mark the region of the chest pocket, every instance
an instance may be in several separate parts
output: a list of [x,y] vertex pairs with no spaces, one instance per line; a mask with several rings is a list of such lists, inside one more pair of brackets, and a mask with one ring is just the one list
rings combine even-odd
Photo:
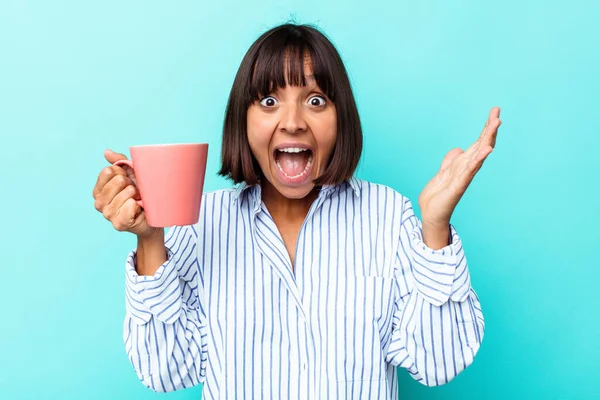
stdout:
[[394,302],[393,282],[392,278],[376,276],[353,276],[340,276],[336,286],[339,290],[329,290],[331,296],[327,306],[326,321],[321,321],[322,325],[328,327],[323,331],[326,359],[325,367],[328,380],[341,382],[354,381],[366,381],[386,379],[386,370],[385,357],[382,349],[391,329]]

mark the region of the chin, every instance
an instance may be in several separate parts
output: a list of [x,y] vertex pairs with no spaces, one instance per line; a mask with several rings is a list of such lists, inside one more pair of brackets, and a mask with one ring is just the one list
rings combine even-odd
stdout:
[[276,187],[280,194],[285,197],[289,199],[294,199],[298,200],[307,197],[313,190],[315,186],[311,183],[310,185],[306,185],[302,187],[296,187],[292,188],[288,187]]
[[308,182],[302,185],[292,186],[284,184],[283,183],[273,179],[267,179],[267,180],[272,189],[284,198],[292,200],[299,200],[304,198],[310,194],[314,190],[315,186],[312,182]]

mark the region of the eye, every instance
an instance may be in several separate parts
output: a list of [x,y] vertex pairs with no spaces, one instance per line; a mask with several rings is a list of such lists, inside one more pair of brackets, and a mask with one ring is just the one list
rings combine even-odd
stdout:
[[325,105],[326,103],[324,96],[319,95],[315,95],[317,96],[314,96],[309,99],[309,104],[312,106],[317,107],[321,107]]
[[272,107],[276,105],[277,104],[277,100],[273,97],[271,96],[267,96],[260,101],[261,106],[266,107]]

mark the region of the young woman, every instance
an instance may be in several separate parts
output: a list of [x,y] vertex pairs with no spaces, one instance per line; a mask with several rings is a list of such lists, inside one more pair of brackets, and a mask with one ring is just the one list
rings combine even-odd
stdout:
[[[221,175],[231,178],[238,187],[204,194],[199,223],[165,230],[148,226],[143,213],[134,200],[137,195],[132,172],[111,165],[101,172],[94,190],[95,206],[118,230],[136,233],[139,242],[126,261],[126,315],[123,336],[128,357],[142,382],[155,391],[171,391],[203,383],[203,398],[312,399],[397,399],[396,365],[405,368],[417,380],[428,386],[445,384],[472,363],[484,335],[484,322],[478,298],[472,288],[467,263],[460,239],[450,222],[451,214],[486,157],[492,151],[500,122],[498,108],[493,108],[478,140],[468,150],[452,149],[442,161],[440,170],[419,196],[423,222],[415,216],[410,200],[388,187],[356,179],[353,175],[361,154],[362,135],[358,112],[344,65],[332,43],[314,27],[286,24],[267,31],[252,45],[241,64],[231,90],[224,123]],[[126,156],[107,150],[104,157],[111,163]]]

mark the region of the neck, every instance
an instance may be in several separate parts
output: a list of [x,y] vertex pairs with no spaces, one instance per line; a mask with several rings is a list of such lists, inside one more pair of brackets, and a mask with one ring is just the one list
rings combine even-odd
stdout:
[[291,221],[305,219],[312,204],[317,197],[319,192],[318,188],[314,188],[308,195],[300,199],[291,199],[287,198],[277,191],[277,189],[265,180],[265,182],[261,184],[262,200],[273,218],[278,219],[283,219]]

